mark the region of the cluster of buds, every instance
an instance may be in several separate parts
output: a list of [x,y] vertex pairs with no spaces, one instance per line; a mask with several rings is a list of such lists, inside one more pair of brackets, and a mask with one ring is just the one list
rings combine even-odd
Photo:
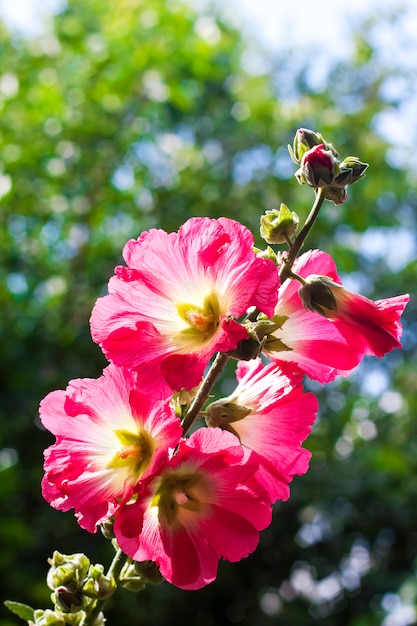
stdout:
[[298,130],[294,138],[293,147],[288,146],[292,160],[300,166],[295,175],[300,184],[306,184],[314,188],[326,188],[326,198],[336,204],[342,204],[347,199],[347,187],[364,177],[368,164],[362,162],[356,157],[350,156],[342,161],[338,160],[339,155],[332,145],[324,140],[321,134],[303,128]]
[[[33,616],[34,621],[30,620],[29,624],[33,626],[62,626],[69,624],[76,626],[82,626],[86,623],[86,619],[96,607],[98,601],[107,599],[113,594],[116,588],[116,583],[113,576],[106,576],[102,564],[91,565],[88,557],[81,553],[65,555],[55,551],[52,558],[48,560],[50,567],[47,576],[47,585],[52,591],[51,598],[55,610],[48,609],[44,610],[40,609],[34,611]],[[98,611],[93,626],[101,626],[105,623],[103,614]]]
[[[114,576],[104,575],[104,568],[102,564],[91,565],[88,557],[81,553],[65,555],[55,551],[51,559],[48,559],[50,566],[47,576],[47,585],[52,591],[51,598],[55,609],[38,609],[34,610],[27,606],[17,603],[9,603],[9,608],[23,619],[27,619],[28,626],[87,626],[104,626],[105,620],[103,613],[98,609],[98,602],[106,600],[115,592],[117,586]],[[152,561],[138,562],[128,560],[122,569],[119,579],[119,584],[129,591],[140,592],[149,584],[155,585],[164,581],[156,564]]]

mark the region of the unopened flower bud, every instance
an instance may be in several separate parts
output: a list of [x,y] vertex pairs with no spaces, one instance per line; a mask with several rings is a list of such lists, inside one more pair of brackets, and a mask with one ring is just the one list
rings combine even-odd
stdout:
[[368,167],[368,164],[362,162],[356,157],[349,156],[340,165],[340,173],[335,179],[333,184],[337,186],[342,186],[349,185],[354,183],[365,176],[365,172]]
[[244,360],[248,361],[257,357],[263,349],[268,336],[278,329],[280,325],[266,318],[261,318],[254,322],[248,321],[244,323],[248,331],[249,337],[239,342],[236,348],[228,352],[229,356],[238,360]]
[[274,251],[270,246],[267,246],[265,250],[262,250],[255,248],[254,251],[258,257],[263,258],[265,258],[273,261],[276,266],[280,265],[280,261],[278,259],[277,255]]
[[[85,626],[86,622],[86,618],[87,616],[86,611],[82,610],[75,613],[65,613],[65,622],[66,626]],[[92,625],[93,626],[104,626],[103,616],[101,621],[96,619]],[[100,615],[102,616],[102,612]]]
[[134,562],[134,567],[137,574],[142,578],[144,582],[151,584],[158,584],[163,583],[164,579],[160,572],[158,565],[154,561],[148,560],[143,562]]
[[293,149],[288,144],[288,148],[291,157],[294,163],[299,165],[305,152],[317,145],[325,143],[321,134],[308,129],[302,128],[296,131],[293,143]]
[[260,233],[263,239],[268,243],[277,244],[284,243],[290,239],[296,232],[299,222],[299,218],[295,212],[291,212],[285,204],[281,203],[280,209],[266,211],[265,215],[261,215],[261,222]]
[[347,198],[347,186],[343,187],[332,185],[325,189],[325,195],[326,199],[332,202],[337,205],[341,204],[345,202]]
[[327,149],[323,143],[315,146],[305,153],[302,158],[300,167],[295,174],[297,179],[300,184],[306,184],[314,188],[330,186],[333,182],[339,172],[339,167],[337,158],[332,150]]
[[328,318],[332,318],[332,312],[337,311],[337,302],[334,294],[332,290],[334,286],[339,286],[326,276],[311,275],[306,278],[305,283],[300,288],[298,292],[304,307],[309,310]]
[[208,427],[217,427],[224,428],[230,424],[245,418],[253,411],[244,405],[240,405],[230,400],[230,398],[224,398],[213,402],[206,407],[206,423]]
[[107,599],[113,594],[117,586],[113,576],[109,577],[104,574],[104,567],[100,564],[90,566],[87,576],[82,588],[82,593],[91,598],[98,599]]
[[77,553],[70,555],[65,555],[55,551],[52,558],[47,560],[51,566],[47,576],[47,584],[49,588],[53,590],[62,585],[66,585],[70,583],[74,583],[77,585],[82,581],[86,574],[90,565],[88,557],[81,553]]
[[64,618],[60,613],[53,611],[49,609],[44,610],[42,609],[38,609],[34,611],[34,626],[65,626],[66,622]]
[[114,529],[114,517],[111,517],[103,522],[100,526],[101,531],[103,535],[106,539],[111,540],[115,538]]
[[127,563],[123,568],[119,579],[119,583],[121,586],[129,591],[136,593],[140,592],[145,589],[146,583],[140,575],[136,572],[135,563]]
[[85,604],[85,601],[81,592],[70,586],[58,586],[52,595],[53,602],[57,608],[65,613],[76,613],[84,608]]
[[134,593],[138,593],[142,591],[146,588],[146,583],[144,583],[140,577],[136,577],[138,578],[135,578],[120,580],[120,583],[123,588]]

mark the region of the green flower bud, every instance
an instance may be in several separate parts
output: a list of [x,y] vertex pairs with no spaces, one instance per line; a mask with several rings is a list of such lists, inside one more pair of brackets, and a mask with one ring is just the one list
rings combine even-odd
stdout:
[[261,250],[254,247],[254,251],[258,257],[263,258],[265,258],[273,261],[276,266],[278,266],[282,263],[278,260],[277,254],[274,251],[269,245],[265,250]]
[[230,398],[223,398],[208,405],[206,409],[206,416],[205,420],[208,427],[216,427],[225,428],[230,424],[245,418],[253,411],[244,405],[240,405],[230,400]]
[[76,613],[84,608],[85,604],[85,601],[81,592],[70,586],[58,586],[52,595],[52,600],[56,608],[57,608],[65,613]]
[[278,244],[287,242],[296,232],[299,222],[299,218],[295,212],[291,212],[285,204],[281,203],[279,211],[275,209],[274,210],[266,211],[265,215],[261,215],[261,222],[260,233],[263,239],[269,243]]
[[49,588],[53,590],[62,585],[68,585],[69,583],[73,583],[77,586],[84,578],[90,565],[88,557],[81,553],[76,553],[72,555],[65,555],[55,551],[52,558],[47,560],[51,566],[47,576],[47,584]]
[[290,155],[294,163],[299,165],[305,152],[317,145],[325,143],[321,134],[308,129],[302,128],[297,130],[293,143],[293,148],[288,144],[288,148]]
[[140,592],[146,588],[146,583],[140,575],[136,572],[135,563],[131,562],[124,566],[119,579],[119,583],[121,586],[129,591],[136,593]]
[[353,157],[349,156],[340,165],[340,173],[335,179],[333,184],[337,186],[343,186],[355,183],[358,180],[365,176],[365,172],[368,167],[368,164],[361,162],[357,157]]
[[[84,626],[86,622],[86,618],[87,616],[85,611],[80,611],[75,613],[65,613],[65,624],[72,626]],[[93,626],[104,626],[104,620],[102,612],[101,614],[102,617],[101,621],[95,620]]]
[[163,582],[164,580],[156,563],[150,560],[142,562],[134,562],[134,567],[137,574],[142,578],[144,582],[155,585]]
[[334,294],[331,288],[336,284],[329,277],[316,275],[310,275],[305,282],[300,288],[298,292],[304,307],[309,310],[317,313],[327,318],[332,317],[331,312],[333,311],[337,311],[337,302]]
[[336,159],[338,157],[338,153],[330,142],[326,142],[321,134],[305,128],[302,128],[297,130],[293,143],[293,149],[288,144],[288,149],[291,157],[294,163],[300,164],[305,153],[318,145],[323,144],[326,150],[329,150]]
[[60,613],[53,611],[49,609],[43,610],[44,609],[35,610],[34,615],[35,622],[34,623],[35,626],[65,626],[66,622],[64,618]]
[[136,578],[132,578],[120,580],[120,583],[123,588],[134,593],[138,593],[142,591],[146,588],[146,583],[143,582],[140,577]]
[[114,529],[114,517],[111,517],[103,522],[100,526],[100,529],[103,535],[106,539],[111,540],[115,538]]
[[326,188],[325,192],[325,196],[327,200],[332,201],[335,205],[341,204],[346,201],[347,197],[347,186],[343,187],[340,187],[332,185],[332,186]]
[[104,574],[104,567],[100,563],[95,565],[91,565],[84,583],[82,589],[83,594],[90,598],[97,599],[107,599],[113,594],[117,586],[113,576],[109,577]]

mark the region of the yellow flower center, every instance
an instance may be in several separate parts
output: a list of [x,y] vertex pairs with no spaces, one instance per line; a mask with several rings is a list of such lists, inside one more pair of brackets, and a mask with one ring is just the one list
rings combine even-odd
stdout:
[[148,432],[142,429],[136,434],[123,429],[113,431],[116,436],[122,445],[115,454],[107,466],[107,468],[114,469],[119,469],[124,468],[131,475],[132,479],[137,479],[142,476],[150,464],[154,449],[154,443]]
[[201,515],[207,513],[209,507],[210,491],[203,476],[197,472],[193,471],[179,471],[168,474],[163,477],[157,490],[152,500],[152,505],[158,507],[159,511],[159,519],[162,526],[174,527],[179,524],[187,526],[193,525]]
[[186,340],[199,345],[203,344],[213,337],[217,330],[220,323],[220,315],[221,313],[217,295],[213,293],[208,296],[204,299],[203,306],[199,306],[194,304],[182,303],[176,305],[179,316],[187,323],[189,327],[179,332],[179,339],[183,341]]

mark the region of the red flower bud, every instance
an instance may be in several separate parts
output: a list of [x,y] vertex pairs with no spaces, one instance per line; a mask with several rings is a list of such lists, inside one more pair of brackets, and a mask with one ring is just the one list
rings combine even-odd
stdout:
[[338,161],[333,151],[326,149],[324,144],[320,144],[305,152],[301,161],[301,166],[295,175],[300,184],[306,184],[314,188],[331,186],[335,178],[339,173],[339,168]]

